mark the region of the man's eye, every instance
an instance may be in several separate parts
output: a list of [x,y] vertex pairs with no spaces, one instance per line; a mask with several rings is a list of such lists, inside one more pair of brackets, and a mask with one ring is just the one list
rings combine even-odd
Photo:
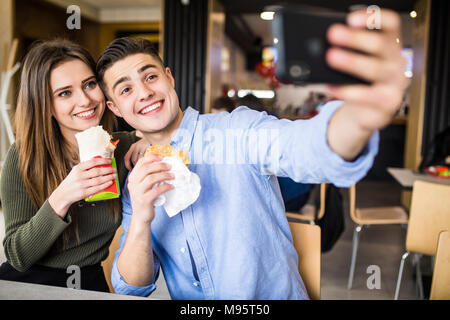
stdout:
[[147,81],[150,81],[158,77],[156,76],[158,75],[150,75],[147,77]]
[[130,90],[130,88],[125,88],[119,93],[122,95],[128,93]]

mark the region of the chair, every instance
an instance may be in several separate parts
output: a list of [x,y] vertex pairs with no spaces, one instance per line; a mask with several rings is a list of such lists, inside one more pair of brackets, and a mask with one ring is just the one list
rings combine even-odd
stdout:
[[112,266],[114,261],[115,256],[115,252],[120,248],[120,238],[123,232],[123,227],[119,226],[111,243],[109,248],[109,252],[108,256],[102,263],[102,265],[107,283],[111,293],[114,293],[114,290],[111,281]]
[[[301,208],[299,212],[286,212],[286,216],[290,218],[299,219],[303,221],[307,221],[311,224],[315,224],[315,216],[316,206],[311,204],[307,204]],[[325,205],[326,187],[326,183],[322,183],[319,190],[320,194],[320,205],[317,219],[320,220],[323,216],[325,212]]]
[[293,243],[298,256],[298,270],[304,283],[310,299],[319,300],[321,293],[321,233],[320,226],[290,221],[289,224],[293,239]]
[[354,185],[349,188],[349,195],[350,215],[353,222],[357,224],[354,230],[352,244],[352,254],[347,288],[351,290],[353,281],[357,252],[359,241],[360,233],[363,227],[373,225],[381,225],[408,224],[408,214],[403,208],[398,206],[382,207],[360,208],[356,208],[356,186]]
[[450,300],[450,231],[442,231],[440,234],[439,239],[434,268],[431,289],[430,296],[430,300]]
[[[422,181],[415,181],[413,187],[409,221],[406,239],[406,248],[407,252],[402,256],[399,271],[394,299],[398,299],[405,260],[411,252],[432,256],[436,255],[439,236],[441,231],[450,230],[450,186]],[[423,297],[423,289],[419,281],[419,288],[420,296]],[[418,276],[420,280],[420,272]]]

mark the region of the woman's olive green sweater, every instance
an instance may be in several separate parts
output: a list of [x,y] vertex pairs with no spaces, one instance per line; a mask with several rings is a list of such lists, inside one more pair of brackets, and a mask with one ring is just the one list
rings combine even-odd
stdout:
[[[121,221],[121,214],[115,222],[106,201],[91,203],[80,201],[76,210],[79,239],[79,244],[72,229],[68,244],[63,248],[61,237],[62,232],[72,224],[72,217],[68,214],[63,220],[56,214],[47,201],[36,211],[26,190],[18,164],[18,152],[14,143],[8,152],[1,175],[1,201],[5,222],[5,235],[3,243],[6,258],[11,265],[19,271],[25,271],[35,264],[49,267],[66,269],[69,265],[76,265],[82,267],[99,263],[107,257],[109,246]],[[114,154],[116,161],[120,187],[124,184],[128,171],[125,166],[123,159],[131,144],[138,140],[134,133],[120,132],[113,134],[114,139],[120,139]]]

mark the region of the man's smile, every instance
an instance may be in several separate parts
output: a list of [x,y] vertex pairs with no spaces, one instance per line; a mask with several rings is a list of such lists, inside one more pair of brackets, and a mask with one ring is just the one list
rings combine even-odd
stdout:
[[159,101],[150,105],[145,106],[144,108],[139,111],[139,114],[146,115],[150,115],[154,114],[158,112],[163,109],[164,104],[164,100],[160,100],[162,101]]

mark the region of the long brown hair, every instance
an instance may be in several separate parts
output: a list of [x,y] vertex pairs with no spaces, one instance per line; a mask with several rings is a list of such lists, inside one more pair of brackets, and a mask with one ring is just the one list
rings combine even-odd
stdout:
[[[81,60],[95,73],[95,61],[87,50],[76,44],[67,40],[58,39],[47,41],[40,41],[35,43],[25,57],[22,68],[20,88],[18,96],[15,118],[16,143],[19,159],[19,167],[29,196],[36,210],[41,207],[46,200],[51,194],[66,177],[74,164],[74,156],[68,142],[62,134],[58,123],[52,115],[53,100],[50,79],[52,70],[63,63],[75,59]],[[111,133],[115,123],[114,114],[106,107],[104,114],[100,122],[104,129]],[[70,207],[68,214],[72,217],[72,228],[79,243],[78,227],[76,221],[76,203]],[[118,217],[119,207],[119,201],[109,201],[108,205],[116,221]],[[69,239],[71,231],[69,227],[63,234],[64,248]]]

